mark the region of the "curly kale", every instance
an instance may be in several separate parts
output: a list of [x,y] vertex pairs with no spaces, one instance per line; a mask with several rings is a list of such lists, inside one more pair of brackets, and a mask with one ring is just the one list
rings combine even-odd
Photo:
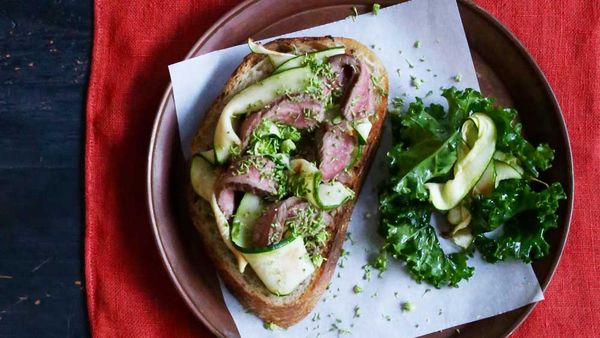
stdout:
[[[472,89],[459,90],[450,88],[442,91],[449,108],[434,103],[426,107],[420,98],[409,105],[406,112],[401,113],[399,105],[391,112],[393,138],[396,144],[388,153],[388,158],[391,176],[379,190],[380,212],[380,233],[386,239],[381,251],[373,265],[382,271],[386,268],[388,255],[404,262],[407,272],[417,281],[425,281],[437,287],[446,285],[457,286],[459,282],[472,277],[473,269],[467,265],[467,256],[475,249],[479,250],[485,259],[491,262],[508,259],[517,259],[528,263],[534,258],[542,257],[548,253],[549,246],[544,237],[546,231],[557,226],[557,210],[560,200],[566,198],[560,183],[554,183],[544,190],[534,191],[528,178],[536,177],[551,166],[554,151],[546,144],[534,146],[523,137],[520,123],[516,122],[516,110],[494,106],[493,100]],[[430,223],[431,213],[437,211],[428,200],[429,196],[425,183],[434,180],[442,181],[452,178],[452,170],[457,160],[457,148],[461,139],[460,130],[463,123],[475,112],[486,114],[491,117],[497,128],[496,148],[503,157],[512,159],[511,165],[524,168],[525,174],[523,178],[500,181],[490,196],[473,195],[466,204],[472,213],[471,230],[475,240],[469,249],[448,256],[443,252],[434,229]],[[492,236],[487,233],[500,227],[500,235]],[[393,102],[401,104],[401,99]]]

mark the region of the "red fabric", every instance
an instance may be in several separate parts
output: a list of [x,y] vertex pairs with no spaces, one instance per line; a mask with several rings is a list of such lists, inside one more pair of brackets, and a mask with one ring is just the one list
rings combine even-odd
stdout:
[[[150,232],[145,202],[145,180],[146,158],[151,127],[160,98],[169,81],[167,65],[183,58],[198,37],[237,1],[218,0],[178,1],[142,0],[96,0],[93,60],[88,99],[86,147],[86,283],[91,331],[97,337],[168,337],[209,336],[208,332],[186,307],[176,292],[162,266]],[[576,201],[570,236],[561,264],[546,294],[546,300],[536,307],[532,315],[516,333],[516,337],[590,337],[598,335],[600,318],[599,249],[595,243],[600,193],[596,180],[600,156],[600,2],[593,0],[538,0],[534,1],[478,0],[479,4],[490,11],[511,29],[530,51],[547,76],[557,95],[569,127],[575,161]]]

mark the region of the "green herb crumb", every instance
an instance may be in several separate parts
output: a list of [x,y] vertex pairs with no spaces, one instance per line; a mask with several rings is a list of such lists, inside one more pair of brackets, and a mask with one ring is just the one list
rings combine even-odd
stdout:
[[271,322],[264,322],[264,327],[265,329],[273,331],[277,329],[280,329],[280,327],[275,324]]
[[420,40],[416,40],[418,41],[415,41],[414,46],[416,48],[421,48],[422,44]]
[[380,4],[376,3],[374,3],[372,7],[372,11],[374,15],[378,15],[380,8]]
[[415,87],[416,89],[420,89],[424,81],[422,79],[416,78],[417,77],[411,75],[410,77],[411,79],[411,86]]
[[354,318],[356,318],[360,317],[361,313],[360,307],[359,306],[355,306],[354,309]]
[[362,292],[363,290],[363,288],[359,285],[358,284],[353,287],[353,292],[356,294],[358,294]]
[[401,305],[401,307],[402,311],[407,312],[409,312],[413,310],[413,305],[409,302],[403,302]]
[[462,78],[463,77],[459,74],[458,74],[453,77],[454,81],[458,83],[459,82],[461,82]]

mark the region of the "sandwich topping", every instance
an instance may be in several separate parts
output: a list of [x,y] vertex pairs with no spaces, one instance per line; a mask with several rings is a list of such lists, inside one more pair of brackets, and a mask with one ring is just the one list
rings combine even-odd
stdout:
[[195,191],[203,198],[215,201],[211,204],[222,238],[237,258],[240,271],[248,263],[270,292],[277,295],[290,294],[321,265],[326,254],[326,245],[332,234],[335,211],[354,197],[354,192],[344,183],[352,181],[352,168],[358,164],[371,127],[370,117],[374,115],[373,83],[370,68],[357,57],[346,52],[345,47],[336,47],[299,55],[271,51],[251,41],[250,46],[253,52],[267,55],[273,64],[274,70],[271,75],[244,89],[230,99],[223,109],[215,131],[214,150],[204,151],[195,156],[192,162],[192,181]]

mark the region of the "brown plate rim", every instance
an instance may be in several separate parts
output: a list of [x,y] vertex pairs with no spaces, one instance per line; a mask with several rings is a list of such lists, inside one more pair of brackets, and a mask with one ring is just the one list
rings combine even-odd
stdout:
[[[524,46],[514,35],[510,30],[490,13],[476,4],[469,0],[457,0],[458,3],[474,11],[508,38],[524,59],[540,79],[555,111],[561,124],[561,137],[566,141],[565,148],[568,162],[569,176],[571,178],[569,194],[571,198],[567,206],[567,220],[563,235],[559,243],[558,254],[552,262],[550,272],[540,284],[544,292],[555,274],[566,244],[569,234],[573,208],[575,184],[571,144],[563,114],[555,94],[542,70]],[[222,332],[202,313],[198,310],[190,297],[186,292],[173,268],[164,246],[158,226],[152,192],[153,188],[153,163],[156,153],[158,132],[161,126],[168,102],[172,98],[173,84],[169,83],[161,100],[152,129],[147,160],[148,160],[146,179],[146,199],[154,238],[161,257],[161,260],[178,292],[195,315],[215,336],[223,336]],[[199,48],[224,24],[240,13],[261,0],[245,0],[231,9],[202,34],[185,57],[184,61],[193,57]],[[538,302],[534,302],[526,306],[526,310],[507,330],[503,336],[508,337],[526,320]]]

